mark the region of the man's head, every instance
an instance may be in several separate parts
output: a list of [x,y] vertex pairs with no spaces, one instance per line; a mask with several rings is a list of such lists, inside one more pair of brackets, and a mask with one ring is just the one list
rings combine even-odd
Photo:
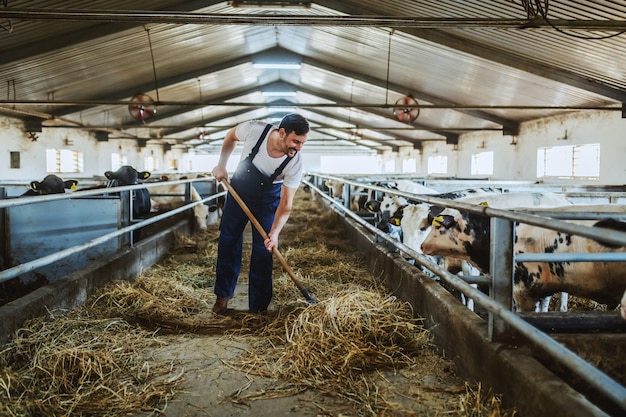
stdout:
[[280,123],[279,128],[284,128],[286,134],[289,135],[292,131],[298,136],[305,135],[309,132],[309,124],[307,120],[302,116],[298,114],[294,113],[290,113],[283,117]]
[[285,154],[286,154],[292,157],[300,150],[306,141],[309,130],[309,123],[304,117],[298,114],[292,113],[283,117],[279,126],[279,131]]

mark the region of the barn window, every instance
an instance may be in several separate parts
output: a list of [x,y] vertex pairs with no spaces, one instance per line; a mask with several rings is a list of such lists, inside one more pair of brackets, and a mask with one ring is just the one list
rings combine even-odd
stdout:
[[599,179],[600,173],[600,144],[594,144],[544,147],[538,148],[537,155],[537,177],[570,178],[576,178]]
[[46,169],[48,173],[79,173],[83,172],[83,153],[81,152],[64,149],[46,149]]
[[10,152],[10,168],[20,168],[20,152]]
[[154,172],[159,170],[160,169],[159,164],[159,160],[153,156],[148,156],[144,157],[144,170]]
[[173,171],[177,171],[178,169],[178,159],[169,159],[168,162],[168,170]]
[[128,159],[126,155],[124,155],[117,153],[112,153],[111,156],[111,169],[114,171],[118,170],[119,168],[123,166],[128,165]]
[[441,155],[435,156],[428,156],[428,174],[447,174],[447,156]]
[[477,153],[472,155],[471,160],[471,175],[485,175],[489,176],[493,175],[494,155],[493,151],[489,151],[487,152],[483,152]]
[[417,162],[415,158],[410,158],[402,161],[402,173],[416,173],[417,171]]

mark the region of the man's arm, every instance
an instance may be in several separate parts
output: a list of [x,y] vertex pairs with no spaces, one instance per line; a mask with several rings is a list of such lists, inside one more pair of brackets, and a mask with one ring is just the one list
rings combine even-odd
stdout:
[[293,206],[293,201],[297,188],[291,188],[282,185],[281,196],[279,204],[275,213],[274,221],[268,235],[269,239],[264,240],[265,246],[268,251],[272,251],[274,247],[278,247],[278,237],[289,217]]
[[228,160],[230,156],[234,150],[239,140],[235,133],[235,128],[231,128],[226,135],[221,149],[220,156],[217,166],[213,168],[212,173],[218,182],[224,179],[228,179],[228,173],[226,168]]

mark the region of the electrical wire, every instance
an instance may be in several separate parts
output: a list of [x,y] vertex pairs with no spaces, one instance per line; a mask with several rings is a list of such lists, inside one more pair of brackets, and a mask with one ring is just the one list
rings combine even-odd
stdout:
[[532,20],[540,17],[554,29],[558,32],[571,37],[587,40],[602,40],[612,38],[626,33],[626,29],[616,33],[604,36],[595,37],[580,35],[562,30],[553,24],[548,17],[549,5],[549,0],[519,0],[527,15],[528,19]]

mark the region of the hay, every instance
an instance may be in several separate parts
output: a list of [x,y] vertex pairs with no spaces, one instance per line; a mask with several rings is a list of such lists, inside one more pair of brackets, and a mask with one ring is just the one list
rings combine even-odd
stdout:
[[41,319],[30,322],[27,327],[18,331],[13,340],[3,348],[0,363],[0,415],[41,416],[65,416],[86,414],[93,415],[120,415],[131,411],[152,410],[165,407],[183,371],[177,370],[179,378],[171,376],[176,364],[168,362],[145,362],[143,350],[158,343],[151,333],[136,327],[119,318],[92,318],[85,309],[81,309],[48,321]]
[[[215,227],[205,234],[190,237],[178,236],[171,254],[131,283],[114,282],[93,296],[85,307],[69,313],[31,322],[0,352],[0,415],[120,415],[148,409],[157,411],[166,408],[184,374],[177,362],[157,362],[148,350],[165,343],[160,334],[210,334],[250,336],[251,349],[227,365],[246,373],[275,379],[276,387],[246,394],[244,388],[228,397],[233,403],[246,404],[256,400],[290,396],[312,389],[343,399],[354,407],[344,413],[374,416],[410,415],[505,416],[496,397],[482,398],[479,387],[456,388],[442,387],[440,392],[429,393],[429,383],[420,381],[424,374],[439,368],[452,369],[453,365],[437,353],[429,333],[413,315],[408,305],[388,295],[360,257],[343,237],[341,222],[334,213],[321,211],[318,205],[300,191],[296,195],[294,213],[281,236],[281,251],[319,303],[307,305],[279,263],[275,262],[273,308],[267,315],[237,314],[231,317],[216,317],[210,312],[218,231]],[[406,378],[402,385],[420,392],[404,393],[393,383]],[[336,412],[320,409],[321,414],[330,415]],[[250,259],[245,255],[243,272]],[[438,399],[443,391],[447,399]]]

